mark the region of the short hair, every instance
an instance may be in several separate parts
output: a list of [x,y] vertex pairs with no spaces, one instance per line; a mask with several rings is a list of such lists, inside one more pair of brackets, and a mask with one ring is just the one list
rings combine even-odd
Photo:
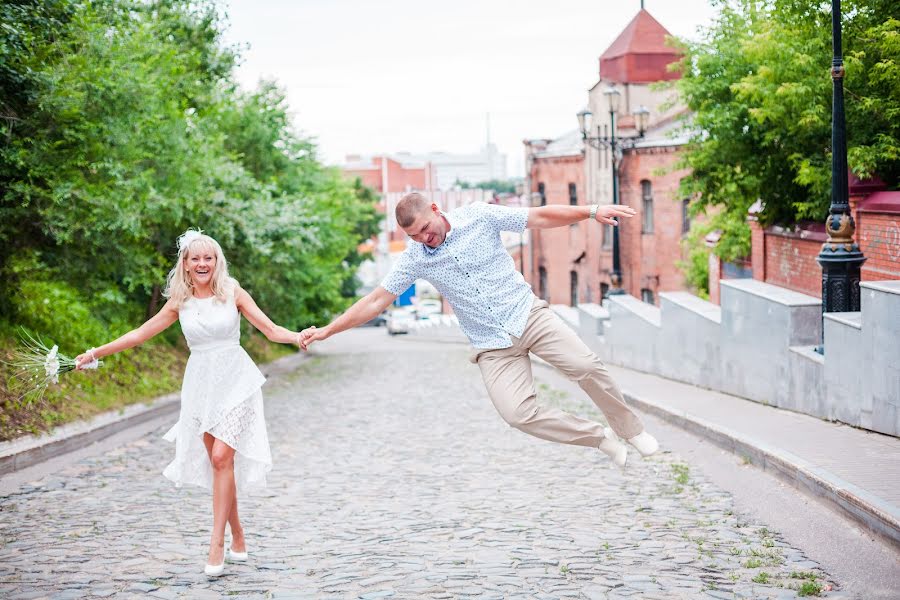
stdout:
[[395,210],[395,214],[397,221],[401,228],[406,228],[413,224],[417,216],[427,212],[430,204],[422,194],[418,192],[411,192],[402,197],[398,203]]

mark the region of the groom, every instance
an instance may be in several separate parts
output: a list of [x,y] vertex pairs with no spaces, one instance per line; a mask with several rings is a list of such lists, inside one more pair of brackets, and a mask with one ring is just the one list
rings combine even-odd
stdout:
[[[448,300],[473,347],[471,360],[479,366],[488,393],[496,409],[509,425],[531,435],[555,442],[598,448],[622,468],[626,463],[627,449],[620,439],[625,439],[645,457],[659,449],[656,440],[646,432],[639,418],[625,403],[621,391],[597,356],[550,309],[546,302],[536,298],[501,241],[500,231],[522,232],[526,227],[536,229],[562,227],[587,219],[616,226],[615,217],[633,217],[635,210],[623,205],[583,206],[553,205],[531,208],[514,208],[477,202],[445,214],[415,191],[402,198],[396,208],[396,220],[412,240],[379,287],[360,300],[323,329],[309,328],[301,332],[301,347],[306,351],[312,343],[374,319],[419,278],[427,280]],[[538,403],[531,369],[530,352],[545,360],[581,386],[607,418],[611,428]]]

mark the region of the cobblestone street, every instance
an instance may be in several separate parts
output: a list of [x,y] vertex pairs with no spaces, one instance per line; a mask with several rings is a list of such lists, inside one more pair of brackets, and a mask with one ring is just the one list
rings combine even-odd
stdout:
[[[668,451],[643,461],[632,450],[626,472],[620,472],[597,451],[543,442],[510,429],[494,411],[465,345],[390,338],[379,328],[352,331],[313,348],[316,354],[293,372],[272,378],[264,388],[274,465],[266,492],[240,497],[240,512],[248,535],[249,563],[227,565],[226,576],[210,581],[203,575],[211,518],[211,499],[204,489],[176,489],[160,474],[175,450],[160,437],[166,429],[26,485],[0,500],[0,598],[154,597],[159,598],[588,598],[592,599],[783,598],[838,584],[774,531],[735,512],[731,496],[708,481],[699,470]],[[540,392],[546,401],[596,417],[588,401],[541,384]],[[828,597],[850,597],[840,592],[821,592]]]

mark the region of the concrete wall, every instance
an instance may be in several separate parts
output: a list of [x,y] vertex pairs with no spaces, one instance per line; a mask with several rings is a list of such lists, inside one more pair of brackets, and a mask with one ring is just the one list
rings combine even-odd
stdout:
[[[900,281],[868,282],[861,283],[862,312],[858,313],[837,313],[824,316],[825,356],[814,351],[821,338],[823,322],[820,299],[752,279],[722,280],[721,308],[685,292],[662,293],[659,309],[628,295],[611,296],[603,308],[595,304],[579,305],[577,331],[591,348],[608,362],[740,396],[748,399],[893,435],[900,434]],[[572,317],[569,308],[565,319],[571,323]]]
[[[661,310],[661,323],[665,324],[661,329],[659,340],[661,361],[659,374],[669,378],[687,381],[706,388],[719,389],[721,385],[721,369],[720,365],[721,347],[719,336],[721,321],[721,308],[686,292],[670,292],[660,294]],[[683,336],[684,331],[692,332],[691,336]]]

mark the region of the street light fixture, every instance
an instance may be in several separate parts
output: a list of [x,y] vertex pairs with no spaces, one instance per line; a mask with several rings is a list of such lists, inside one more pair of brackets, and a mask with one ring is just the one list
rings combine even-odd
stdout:
[[[840,0],[832,0],[833,59],[831,72],[833,87],[832,140],[832,182],[831,203],[826,225],[828,239],[823,245],[816,260],[822,266],[822,302],[823,320],[825,312],[854,312],[860,310],[860,297],[859,286],[861,266],[866,259],[854,239],[855,225],[849,204],[848,176],[843,88],[844,70],[842,56],[841,33],[841,11]],[[824,344],[817,349],[824,354]]]
[[[577,116],[583,140],[595,149],[609,148],[612,156],[611,165],[612,169],[613,203],[619,204],[618,168],[623,151],[634,148],[636,142],[644,137],[650,113],[649,109],[641,104],[632,114],[636,128],[638,132],[637,136],[621,137],[616,137],[616,116],[620,109],[621,93],[615,86],[611,85],[602,92],[607,100],[610,117],[610,136],[601,135],[600,126],[596,125],[596,135],[591,135],[593,131],[592,113],[586,108],[578,112]],[[611,275],[611,288],[607,294],[616,295],[625,293],[621,286],[622,282],[619,242],[619,227],[612,227],[613,235],[613,267]]]

